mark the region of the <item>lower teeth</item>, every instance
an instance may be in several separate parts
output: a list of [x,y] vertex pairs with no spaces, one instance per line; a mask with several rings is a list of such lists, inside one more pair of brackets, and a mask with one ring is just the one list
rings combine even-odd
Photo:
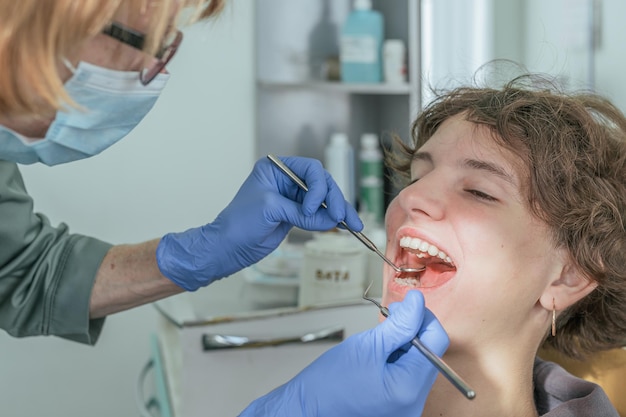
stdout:
[[420,283],[419,279],[413,278],[395,278],[395,282],[400,285],[404,286],[408,286],[419,287]]

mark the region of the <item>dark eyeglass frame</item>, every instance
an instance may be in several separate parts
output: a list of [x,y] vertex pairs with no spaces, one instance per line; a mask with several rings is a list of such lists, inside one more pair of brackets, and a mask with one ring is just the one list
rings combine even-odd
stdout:
[[[139,75],[140,81],[143,85],[148,85],[164,68],[169,62],[175,54],[183,38],[183,33],[179,30],[175,31],[173,41],[159,50],[155,56],[156,60],[151,66],[142,70]],[[116,22],[113,22],[103,30],[102,33],[136,49],[143,51],[146,35]]]

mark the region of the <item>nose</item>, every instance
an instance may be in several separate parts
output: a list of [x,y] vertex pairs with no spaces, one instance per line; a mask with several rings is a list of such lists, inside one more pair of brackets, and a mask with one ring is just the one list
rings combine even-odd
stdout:
[[397,197],[400,207],[410,216],[427,216],[434,220],[441,220],[445,214],[445,200],[443,190],[440,184],[435,180],[435,176],[432,173],[423,177],[401,190]]

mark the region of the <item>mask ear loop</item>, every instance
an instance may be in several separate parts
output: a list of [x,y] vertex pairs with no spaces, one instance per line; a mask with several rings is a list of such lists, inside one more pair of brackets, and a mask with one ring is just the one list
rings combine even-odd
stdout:
[[[76,66],[74,66],[70,60],[64,57],[60,60],[66,68],[71,72],[72,76],[74,76],[78,70]],[[65,103],[64,105],[70,106],[67,108],[73,108],[82,112],[86,111],[86,109],[74,102],[70,101],[69,103]]]
[[77,70],[77,69],[67,58],[63,57],[62,60],[62,62],[69,71],[73,74],[75,74]]

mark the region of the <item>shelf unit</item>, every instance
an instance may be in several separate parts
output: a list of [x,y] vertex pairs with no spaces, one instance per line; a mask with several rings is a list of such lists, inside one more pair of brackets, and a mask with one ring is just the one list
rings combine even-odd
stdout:
[[[322,63],[329,57],[338,55],[339,29],[352,8],[352,0],[258,0],[256,6],[255,27],[256,39],[256,156],[261,157],[268,154],[305,156],[319,159],[323,162],[324,148],[332,132],[346,132],[358,157],[360,134],[370,132],[380,135],[383,145],[393,133],[408,141],[411,122],[419,110],[420,97],[419,30],[420,0],[373,0],[373,7],[383,14],[385,22],[385,39],[403,39],[407,52],[407,82],[402,84],[350,84],[322,79],[320,75]],[[387,184],[387,201],[395,191]]]
[[311,81],[294,82],[288,81],[268,81],[258,80],[257,85],[260,89],[269,90],[273,89],[277,92],[284,89],[299,90],[313,90],[331,93],[361,94],[382,95],[403,95],[410,96],[412,87],[411,83],[393,84],[348,84],[339,82]]

